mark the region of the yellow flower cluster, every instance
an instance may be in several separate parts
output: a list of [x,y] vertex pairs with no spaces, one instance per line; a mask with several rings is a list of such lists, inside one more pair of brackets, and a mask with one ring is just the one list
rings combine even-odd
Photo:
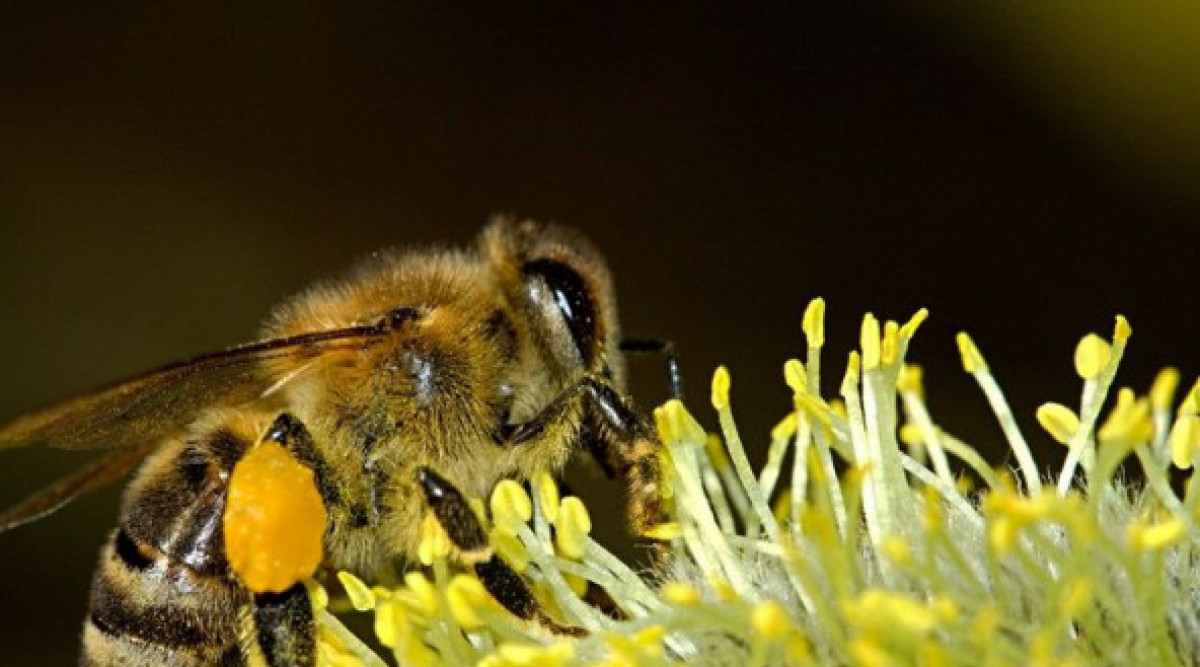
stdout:
[[[971,446],[938,426],[927,407],[920,368],[904,362],[909,343],[927,314],[923,309],[904,324],[864,317],[857,351],[850,354],[838,397],[823,397],[819,391],[825,305],[818,298],[803,315],[808,356],[785,363],[784,378],[793,395],[793,410],[772,430],[764,468],[752,468],[733,417],[730,373],[719,367],[710,386],[719,434],[710,433],[676,400],[654,411],[676,516],[655,535],[671,545],[655,571],[639,575],[591,538],[588,511],[577,497],[562,498],[549,474],[533,480],[530,493],[514,482],[501,483],[476,509],[502,559],[525,579],[555,624],[584,631],[573,637],[507,613],[455,557],[433,519],[426,522],[421,571],[408,573],[402,586],[373,588],[344,573],[340,581],[354,610],[374,613],[376,639],[403,665],[476,665],[480,667],[722,665],[757,667],[768,665],[1086,665],[1185,664],[1200,654],[1200,573],[1199,484],[1189,480],[1181,497],[1169,481],[1169,468],[1191,469],[1200,457],[1200,382],[1172,409],[1179,373],[1166,369],[1144,397],[1127,388],[1108,394],[1132,329],[1120,316],[1110,340],[1091,333],[1080,341],[1073,363],[1084,384],[1079,409],[1049,402],[1037,410],[1036,422],[1068,449],[1067,460],[1057,472],[1040,467],[984,356],[966,333],[957,337],[962,363],[987,398],[1015,460],[1016,470],[994,469]],[[322,665],[386,665],[319,605]],[[614,616],[581,599],[589,585],[603,590],[620,612]],[[1140,478],[1120,471],[1131,458],[1140,466]]]

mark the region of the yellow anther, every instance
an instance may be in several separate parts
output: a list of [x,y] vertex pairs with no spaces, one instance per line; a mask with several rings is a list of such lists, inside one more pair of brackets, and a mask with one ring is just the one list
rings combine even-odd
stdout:
[[923,442],[924,439],[920,429],[917,425],[911,422],[907,422],[900,427],[899,432],[899,437],[902,443],[911,448]]
[[1137,398],[1132,389],[1124,388],[1119,391],[1116,405],[1097,433],[1101,443],[1115,443],[1134,444],[1148,441],[1152,438],[1154,430],[1149,400],[1145,397]]
[[1003,554],[1010,552],[1015,541],[1019,528],[1018,523],[1005,516],[999,516],[992,520],[989,525],[988,534],[989,544],[996,553]]
[[641,534],[642,537],[660,541],[671,541],[678,538],[682,535],[682,530],[681,525],[677,522],[672,521],[657,524],[646,529]]
[[944,595],[937,595],[931,601],[931,608],[935,616],[939,622],[945,624],[955,623],[960,619],[961,612],[956,602],[951,598]]
[[524,545],[516,535],[503,528],[496,528],[490,534],[490,543],[502,560],[518,573],[524,572],[528,567],[530,560],[530,556]]
[[[412,633],[402,633],[397,636],[398,641],[395,650],[396,663],[410,667],[435,667],[444,663],[440,655]],[[402,614],[397,613],[395,617],[400,618]]]
[[765,639],[770,640],[778,639],[786,635],[792,625],[791,619],[781,604],[774,600],[766,600],[756,605],[753,610],[751,621],[755,632]]
[[880,326],[878,321],[873,314],[868,313],[863,319],[860,331],[860,345],[862,352],[862,366],[864,371],[868,371],[878,367],[881,359],[881,341]]
[[828,407],[829,411],[838,416],[843,420],[848,419],[848,411],[845,402],[840,398],[834,398],[828,401]]
[[1000,624],[1000,616],[999,611],[995,604],[988,604],[982,605],[976,613],[971,623],[969,634],[972,643],[976,645],[986,645],[993,641]]
[[534,485],[542,512],[550,523],[555,523],[557,517],[560,501],[559,489],[553,477],[546,471],[541,471],[535,476]]
[[668,443],[678,442],[698,445],[704,442],[707,435],[704,430],[690,414],[680,401],[676,399],[670,399],[654,411],[656,423],[662,441]]
[[722,365],[717,368],[713,376],[711,386],[711,401],[714,408],[718,410],[728,409],[730,398],[731,379],[728,369]]
[[1109,414],[1108,420],[1117,422],[1126,421],[1133,410],[1137,399],[1137,395],[1131,388],[1123,387],[1118,390],[1115,404]]
[[564,556],[574,559],[582,559],[587,551],[588,535],[592,528],[590,516],[582,501],[578,497],[571,496],[564,499],[561,504],[555,539],[558,549]]
[[928,317],[929,311],[925,308],[920,308],[900,329],[899,334],[904,339],[909,340],[913,338],[917,330]]
[[230,477],[223,520],[226,556],[232,569],[249,589],[255,592],[281,592],[310,577],[321,562],[327,515],[312,470],[298,462],[279,443],[264,441],[253,448],[236,464]]
[[902,368],[897,378],[897,390],[901,393],[907,393],[911,392],[915,393],[920,397],[923,393],[923,369],[919,365],[911,364],[905,364]]
[[1093,597],[1093,592],[1091,584],[1084,580],[1074,580],[1067,582],[1060,594],[1058,602],[1059,609],[1062,616],[1068,618],[1077,617],[1091,604]]
[[892,667],[898,664],[889,650],[879,644],[876,638],[864,635],[854,638],[849,645],[849,651],[853,664],[865,667]]
[[933,639],[926,639],[921,641],[916,650],[916,664],[922,667],[951,667],[958,664],[951,652],[945,648],[941,641]]
[[889,320],[885,323],[881,343],[881,362],[885,365],[890,365],[896,360],[899,349],[899,325],[894,321]]
[[1074,358],[1075,368],[1078,375],[1085,380],[1095,379],[1103,370],[1111,355],[1111,345],[1097,334],[1089,333],[1081,339],[1076,348]]
[[464,574],[457,574],[451,580],[446,589],[446,598],[449,611],[459,625],[467,631],[484,626],[484,620],[480,614],[481,610],[493,604],[492,599],[478,579]]
[[793,412],[786,416],[772,429],[771,434],[772,440],[784,440],[789,439],[795,436],[798,426],[798,418],[797,413]]
[[426,512],[422,520],[420,532],[420,540],[418,546],[418,559],[424,565],[432,565],[435,561],[445,559],[449,556],[452,546],[449,537],[435,515],[431,512]]
[[784,374],[785,382],[795,395],[807,392],[807,373],[802,363],[796,359],[788,359],[784,365]]
[[789,662],[786,664],[808,664],[813,662],[811,646],[803,634],[798,632],[790,634],[786,641],[786,655]]
[[438,593],[436,588],[423,573],[416,571],[411,571],[405,574],[404,579],[406,588],[404,592],[410,595],[401,595],[400,599],[413,604],[413,610],[427,617],[435,616],[440,606]]
[[1156,412],[1169,411],[1181,377],[1177,368],[1167,367],[1159,371],[1151,387],[1149,395],[1152,407]]
[[532,501],[521,484],[513,480],[506,479],[499,482],[495,487],[490,498],[490,505],[493,519],[497,526],[503,527],[513,533],[517,533],[523,525],[527,524],[532,517]]
[[707,434],[705,438],[705,446],[707,454],[715,469],[719,471],[728,467],[730,463],[727,451],[721,438],[715,434]]
[[1197,378],[1179,406],[1177,415],[1194,414],[1200,413],[1200,383],[1200,378]]
[[570,573],[563,573],[563,577],[569,588],[576,596],[582,597],[587,594],[589,587],[589,582],[586,578]]
[[546,646],[516,644],[504,643],[499,647],[498,652],[503,664],[515,667],[563,667],[571,662],[575,656],[575,650],[574,645],[564,641],[560,641]]
[[846,369],[841,386],[841,392],[846,393],[853,392],[859,381],[861,374],[861,358],[858,352],[852,351],[849,355]]
[[398,608],[398,603],[394,601],[386,601],[378,605],[374,613],[374,631],[376,636],[383,645],[389,648],[396,647],[398,637],[402,631],[408,630],[407,619],[403,610]]
[[1131,335],[1132,331],[1128,321],[1123,315],[1116,315],[1115,320],[1113,339],[1115,343],[1125,343]]
[[1177,418],[1171,430],[1169,438],[1172,460],[1175,466],[1181,469],[1190,469],[1200,450],[1200,418],[1193,413]]
[[372,590],[360,579],[350,572],[338,571],[337,576],[347,594],[352,607],[359,612],[370,611],[376,607],[376,598]]
[[868,589],[856,597],[843,603],[843,612],[850,623],[863,628],[873,628],[886,627],[912,635],[923,635],[937,628],[938,621],[931,609],[903,595],[878,589]]
[[660,440],[665,443],[675,442],[678,438],[673,431],[665,405],[657,407],[653,411],[653,416],[655,424],[655,429]]
[[776,520],[782,524],[787,523],[791,514],[793,493],[791,487],[785,487],[778,497],[772,504],[772,513]]
[[829,404],[824,403],[821,399],[810,394],[795,394],[793,398],[793,403],[796,409],[815,419],[822,424],[829,426],[831,423],[831,414],[832,402]]
[[661,646],[662,641],[666,634],[666,628],[661,625],[654,624],[646,627],[634,634],[632,638],[633,643],[644,651],[656,652]]
[[1186,526],[1180,519],[1172,518],[1161,523],[1149,526],[1131,522],[1127,530],[1128,542],[1135,548],[1142,551],[1155,551],[1173,545],[1186,535]]
[[966,372],[973,374],[977,372],[986,372],[988,367],[985,360],[972,339],[966,332],[960,332],[956,337],[956,341],[959,349],[961,361]]
[[710,586],[719,599],[726,602],[738,601],[740,597],[736,589],[732,586],[728,580],[718,576],[712,576],[709,581]]
[[1062,444],[1068,444],[1080,427],[1079,417],[1070,409],[1060,404],[1049,402],[1039,407],[1036,412],[1037,420],[1046,431],[1057,441]]
[[307,590],[311,604],[316,609],[324,609],[328,607],[329,598],[328,593],[324,586],[312,578],[304,580],[304,584]]
[[824,320],[825,312],[825,301],[819,297],[811,300],[806,309],[803,317],[802,328],[810,347],[823,347],[825,340]]
[[680,581],[672,581],[663,585],[660,590],[661,597],[667,602],[672,605],[680,607],[690,607],[698,605],[701,601],[701,597],[700,593],[696,587],[688,582]]
[[881,547],[884,554],[893,562],[899,565],[906,565],[912,562],[912,551],[911,546],[905,538],[898,536],[889,536],[882,542]]

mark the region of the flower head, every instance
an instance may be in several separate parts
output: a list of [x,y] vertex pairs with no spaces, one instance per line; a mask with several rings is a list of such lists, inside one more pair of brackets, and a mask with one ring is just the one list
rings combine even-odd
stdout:
[[[658,537],[670,542],[655,570],[637,573],[592,538],[587,508],[577,497],[562,498],[549,474],[533,479],[531,494],[515,483],[501,483],[490,498],[490,533],[495,552],[527,581],[558,628],[516,618],[493,601],[478,580],[464,573],[448,549],[431,549],[424,572],[410,573],[401,587],[372,589],[352,577],[343,580],[355,608],[375,614],[377,636],[400,664],[510,666],[703,664],[708,665],[936,665],[1177,664],[1200,653],[1200,607],[1195,602],[1200,573],[1200,533],[1196,521],[1200,484],[1188,483],[1181,498],[1167,478],[1170,467],[1189,468],[1200,452],[1194,389],[1176,415],[1170,408],[1179,373],[1166,371],[1145,397],[1123,389],[1107,413],[1103,408],[1131,329],[1120,317],[1110,340],[1091,333],[1080,342],[1073,362],[1085,386],[1078,407],[1046,402],[1035,419],[1070,451],[1062,470],[1048,471],[1035,459],[987,361],[968,334],[957,337],[963,364],[986,396],[1017,464],[1016,471],[992,468],[970,445],[939,427],[927,407],[920,368],[904,362],[909,343],[927,312],[922,310],[904,325],[865,317],[837,398],[819,395],[824,302],[816,299],[803,316],[809,358],[787,362],[783,371],[795,407],[772,432],[764,469],[752,469],[732,412],[732,377],[719,367],[710,387],[717,433],[709,433],[681,403],[673,400],[655,411],[676,515]],[[383,664],[322,610],[322,664]],[[1117,473],[1130,456],[1139,464],[1144,482],[1132,485]],[[611,608],[583,601],[587,590],[601,589]]]

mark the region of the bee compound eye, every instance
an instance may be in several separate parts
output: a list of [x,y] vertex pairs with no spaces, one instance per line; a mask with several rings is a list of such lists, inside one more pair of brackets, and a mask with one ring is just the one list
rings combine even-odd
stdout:
[[[522,267],[529,289],[530,296],[535,299],[551,301],[558,313],[562,316],[585,366],[590,365],[595,358],[596,324],[596,308],[587,285],[578,271],[563,262],[547,259],[539,259],[527,263]],[[538,284],[529,284],[529,281],[538,281],[544,285],[544,291]]]

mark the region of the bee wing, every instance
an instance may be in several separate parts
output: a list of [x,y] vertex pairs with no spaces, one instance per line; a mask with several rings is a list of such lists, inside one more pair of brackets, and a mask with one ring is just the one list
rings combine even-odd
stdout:
[[0,534],[7,531],[37,520],[57,510],[75,498],[96,490],[118,479],[130,471],[157,446],[158,442],[150,441],[140,445],[111,452],[76,470],[52,485],[41,489],[22,501],[0,513]]
[[169,365],[146,374],[23,416],[0,429],[0,450],[39,442],[63,449],[123,449],[157,441],[164,435],[185,425],[202,408],[220,401],[231,404],[252,400],[291,376],[277,377],[267,362],[282,360],[303,361],[316,360],[325,355],[364,349],[379,341],[389,330],[385,325],[375,325],[316,332],[263,341],[200,356],[185,362]]

